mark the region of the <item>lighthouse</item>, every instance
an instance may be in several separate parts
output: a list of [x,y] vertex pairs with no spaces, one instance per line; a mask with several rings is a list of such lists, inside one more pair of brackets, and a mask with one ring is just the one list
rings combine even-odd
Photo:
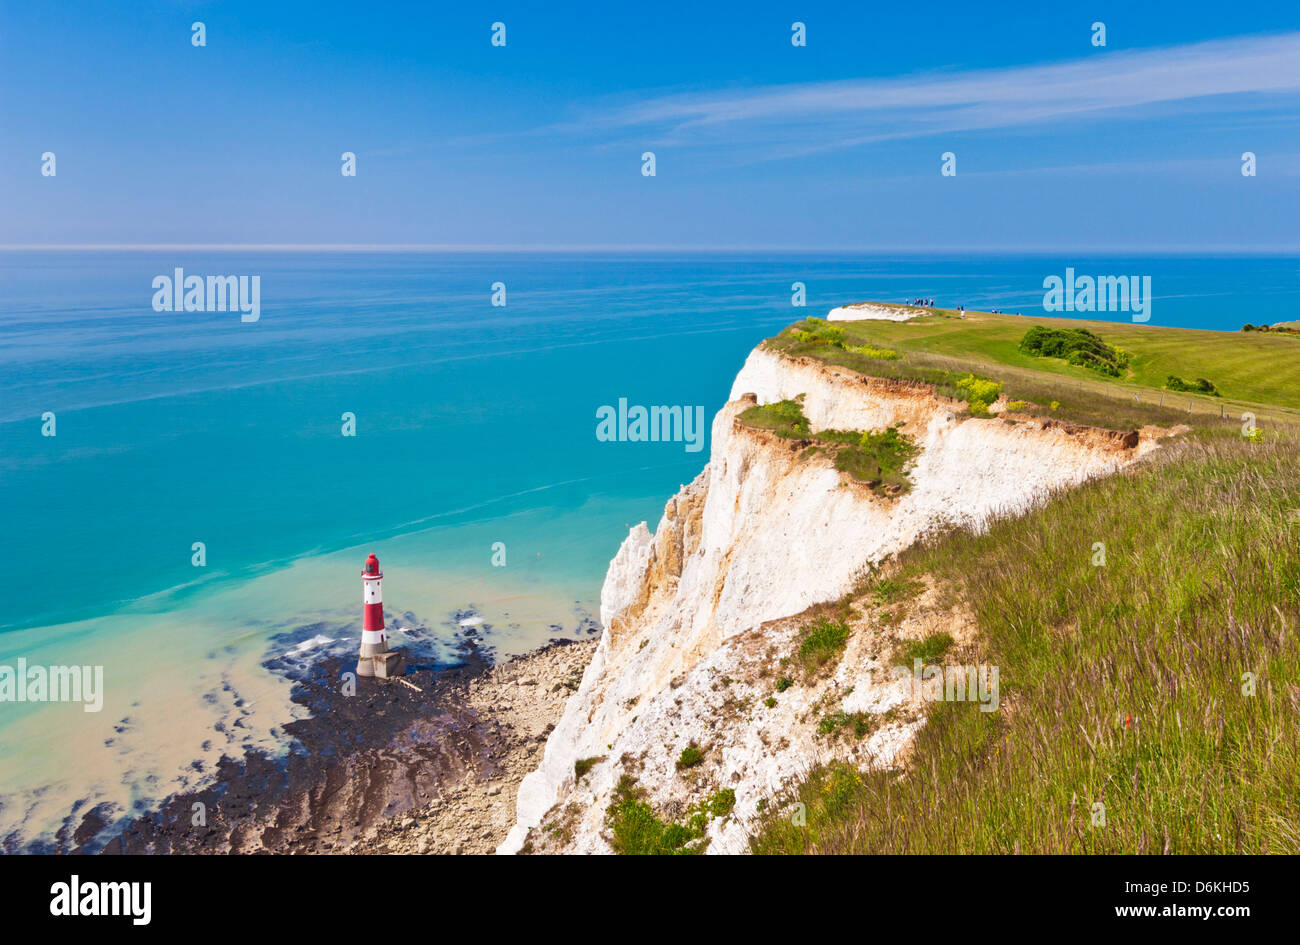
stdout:
[[376,555],[371,552],[366,561],[362,572],[363,584],[363,626],[359,660],[357,666],[357,676],[374,676],[385,678],[403,675],[405,671],[405,659],[401,652],[388,649],[382,602],[382,575]]

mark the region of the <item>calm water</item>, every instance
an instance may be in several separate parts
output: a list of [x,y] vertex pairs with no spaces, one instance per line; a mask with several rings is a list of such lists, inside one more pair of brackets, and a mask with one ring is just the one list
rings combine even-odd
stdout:
[[[186,782],[174,769],[248,744],[277,744],[279,726],[292,716],[285,685],[259,666],[274,649],[318,633],[336,641],[359,633],[359,569],[366,552],[376,550],[385,569],[385,605],[404,625],[423,628],[428,648],[448,647],[468,613],[483,621],[485,638],[503,654],[528,649],[550,636],[587,632],[604,570],[630,523],[657,520],[666,498],[708,461],[679,443],[601,443],[594,436],[596,408],[615,403],[701,405],[711,419],[749,349],[795,318],[854,300],[935,297],[940,304],[1041,314],[1042,279],[1071,265],[1081,273],[1150,274],[1156,296],[1151,324],[1223,329],[1300,317],[1296,259],[821,258],[813,257],[200,253],[177,252],[0,253],[0,530],[10,565],[0,578],[0,661],[105,665],[106,709],[94,715],[72,705],[0,706],[0,834],[27,820],[26,834],[84,796],[140,805]],[[247,325],[233,313],[156,313],[151,280],[180,266],[189,274],[261,276],[261,320]],[[238,738],[212,743],[211,729],[255,703]],[[791,308],[791,282],[807,284],[807,309]],[[507,306],[490,305],[491,286],[506,283]],[[57,437],[40,435],[46,411],[56,414]],[[206,567],[192,565],[193,543],[206,545]],[[356,416],[356,437],[340,433],[347,411]],[[505,567],[492,563],[496,544],[505,545]]]

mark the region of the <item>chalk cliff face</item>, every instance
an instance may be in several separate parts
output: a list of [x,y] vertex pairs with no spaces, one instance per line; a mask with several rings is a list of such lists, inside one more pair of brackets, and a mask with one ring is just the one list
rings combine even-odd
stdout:
[[[499,852],[518,852],[545,815],[553,823],[564,809],[561,850],[607,852],[602,819],[619,776],[632,768],[653,804],[679,807],[688,800],[673,754],[692,739],[711,745],[717,783],[737,791],[735,815],[710,825],[710,852],[744,851],[745,821],[782,781],[825,756],[796,737],[801,703],[844,695],[875,712],[899,703],[874,654],[848,652],[828,691],[784,696],[776,715],[754,711],[751,700],[732,698],[721,725],[717,679],[753,678],[776,646],[794,641],[795,627],[783,619],[845,594],[864,570],[946,523],[980,528],[994,512],[1023,510],[1059,488],[1116,470],[1155,445],[1147,438],[1118,436],[1041,421],[1007,422],[959,415],[960,407],[925,388],[861,375],[812,360],[790,360],[762,347],[750,354],[713,426],[711,459],[700,475],[670,500],[653,535],[643,522],[631,530],[609,567],[601,598],[602,639],[579,687],[547,744],[542,764],[520,786],[517,823]],[[876,430],[899,423],[921,448],[911,471],[912,489],[898,498],[881,498],[835,469],[824,455],[807,456],[796,443],[736,423],[744,408],[799,397],[813,429]],[[907,720],[881,729],[856,750],[858,763],[889,764],[921,721]],[[581,779],[575,779],[574,761],[599,758]]]

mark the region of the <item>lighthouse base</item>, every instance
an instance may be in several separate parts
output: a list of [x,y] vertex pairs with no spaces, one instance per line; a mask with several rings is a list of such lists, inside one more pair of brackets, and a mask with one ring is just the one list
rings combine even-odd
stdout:
[[402,651],[394,650],[376,654],[362,656],[358,662],[356,671],[358,676],[385,678],[392,678],[405,675],[406,671],[405,656]]

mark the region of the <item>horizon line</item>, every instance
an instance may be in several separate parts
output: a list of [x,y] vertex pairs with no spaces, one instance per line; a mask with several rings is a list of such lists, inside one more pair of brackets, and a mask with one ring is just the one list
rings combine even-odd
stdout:
[[1300,256],[1300,246],[1274,246],[1227,244],[1214,244],[1179,246],[1091,245],[1034,247],[969,245],[883,247],[834,245],[816,246],[722,244],[542,244],[270,243],[85,243],[81,244],[0,244],[0,252],[142,252],[175,251],[231,252],[244,251],[277,252],[469,253],[678,253],[699,254],[722,253],[751,253],[901,255],[968,254],[981,255],[1054,255],[1064,253],[1194,256],[1199,254]]

